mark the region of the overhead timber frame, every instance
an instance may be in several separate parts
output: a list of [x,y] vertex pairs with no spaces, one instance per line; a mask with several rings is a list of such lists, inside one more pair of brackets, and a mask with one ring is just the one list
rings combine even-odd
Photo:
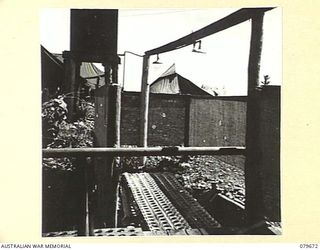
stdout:
[[251,36],[249,57],[248,70],[248,86],[247,109],[246,132],[246,151],[245,174],[246,196],[246,203],[245,207],[248,225],[253,225],[263,220],[263,204],[261,192],[261,183],[259,169],[261,162],[261,152],[259,138],[259,128],[257,125],[257,120],[260,116],[260,111],[259,92],[257,88],[259,85],[259,75],[262,46],[263,28],[263,23],[264,13],[274,8],[243,8],[199,30],[174,41],[157,48],[145,52],[143,59],[142,81],[141,90],[141,101],[140,146],[147,147],[148,131],[149,88],[148,79],[149,60],[150,56],[172,51],[178,49],[194,44],[198,40],[214,34],[251,19]]

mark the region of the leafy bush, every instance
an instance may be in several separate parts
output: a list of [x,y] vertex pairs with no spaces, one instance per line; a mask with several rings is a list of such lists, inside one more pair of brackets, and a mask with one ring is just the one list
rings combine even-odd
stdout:
[[42,126],[43,146],[46,147],[50,143],[57,137],[59,130],[59,125],[64,121],[67,119],[67,105],[64,101],[63,96],[59,96],[58,98],[55,98],[48,101],[42,104]]
[[[65,100],[66,96],[59,96],[42,104],[42,124],[43,148],[63,148],[70,147],[74,148],[85,147],[93,147],[94,116],[94,104],[83,100],[80,101],[80,105],[78,108],[78,119],[72,123],[67,120],[68,109]],[[73,170],[73,164],[71,160],[67,158],[56,159],[48,158],[43,160],[43,167],[46,168],[66,170]]]

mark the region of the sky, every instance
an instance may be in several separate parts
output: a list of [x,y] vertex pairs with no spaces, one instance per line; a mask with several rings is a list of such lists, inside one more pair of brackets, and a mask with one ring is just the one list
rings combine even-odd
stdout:
[[[240,24],[202,39],[202,53],[192,53],[192,45],[173,51],[165,53],[159,55],[161,64],[151,64],[156,60],[156,56],[150,57],[150,62],[148,84],[152,83],[156,79],[175,62],[176,72],[200,86],[204,85],[216,90],[221,95],[247,95],[247,73],[251,27],[250,20]],[[237,10],[238,9],[120,9],[118,24],[118,54],[129,51],[142,55],[147,51],[163,45],[204,27]],[[262,50],[260,76],[261,82],[264,75],[269,75],[272,85],[281,85],[282,81],[282,13],[281,8],[276,8],[265,13],[264,24],[263,45]],[[70,9],[54,9],[42,9],[40,16],[40,43],[52,53],[59,53],[70,48]],[[119,66],[119,83],[124,84],[124,89],[130,91],[139,91],[141,86],[142,58],[127,53],[125,61],[125,74],[123,70],[123,57]],[[123,82],[123,72],[125,77]]]

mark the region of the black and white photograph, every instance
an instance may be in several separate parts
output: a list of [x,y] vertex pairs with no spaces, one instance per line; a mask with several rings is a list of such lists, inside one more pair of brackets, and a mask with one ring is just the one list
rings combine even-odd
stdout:
[[41,237],[71,237],[84,236],[101,238],[115,236],[162,236],[268,235],[277,237],[283,233],[281,197],[281,180],[282,166],[280,162],[282,60],[282,7],[264,7],[249,8],[165,8],[147,9],[43,8],[39,12],[40,31],[41,113],[42,162],[41,166]]

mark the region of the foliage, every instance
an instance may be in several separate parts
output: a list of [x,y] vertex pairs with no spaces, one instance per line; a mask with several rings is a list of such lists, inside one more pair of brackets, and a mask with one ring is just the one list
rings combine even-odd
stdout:
[[[94,104],[80,99],[78,118],[75,122],[68,122],[67,117],[68,111],[66,101],[65,103],[66,95],[61,95],[42,104],[42,116],[43,148],[59,148],[72,147],[76,148],[81,147],[93,147],[94,114]],[[53,159],[43,159],[43,167],[52,169],[73,170],[73,163],[69,158]]]
[[264,80],[262,81],[261,82],[262,85],[266,85],[270,84],[270,76],[268,75],[264,75]]
[[58,130],[57,135],[50,144],[47,145],[47,147],[52,148],[61,148],[70,147],[74,148],[83,147],[93,147],[93,138],[92,134],[93,128],[93,121],[82,119],[71,123],[64,121],[59,124],[57,128]]
[[67,105],[64,101],[63,97],[59,96],[58,98],[55,98],[43,103],[42,108],[42,129],[43,143],[45,147],[56,138],[59,131],[59,125],[64,121],[67,119]]

